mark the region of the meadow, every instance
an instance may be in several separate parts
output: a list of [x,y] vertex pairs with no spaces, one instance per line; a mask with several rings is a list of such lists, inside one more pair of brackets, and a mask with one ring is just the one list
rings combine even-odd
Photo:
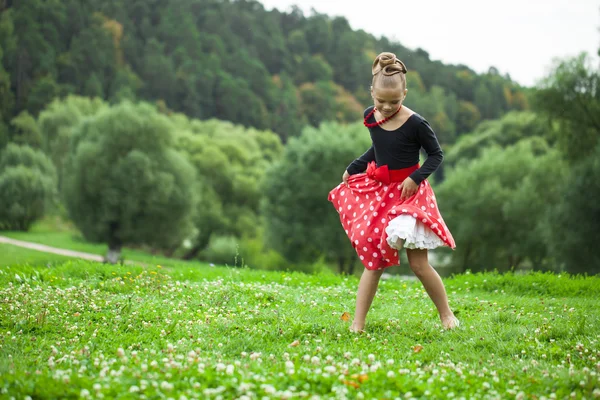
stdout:
[[419,282],[395,277],[382,281],[363,335],[348,332],[358,279],[326,272],[310,275],[297,272],[277,272],[195,264],[139,266],[109,265],[85,261],[56,259],[45,263],[0,264],[0,396],[4,398],[233,399],[394,399],[398,398],[447,399],[529,399],[600,398],[600,347],[599,278],[537,273],[521,274],[463,274],[445,280],[451,303],[462,324],[457,330],[443,331],[430,300]]

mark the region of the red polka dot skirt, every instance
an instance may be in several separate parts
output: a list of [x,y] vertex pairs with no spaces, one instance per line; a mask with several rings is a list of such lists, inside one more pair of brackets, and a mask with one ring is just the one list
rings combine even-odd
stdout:
[[434,193],[427,180],[421,182],[416,194],[404,201],[400,199],[401,194],[400,185],[419,165],[400,170],[388,170],[386,166],[376,168],[375,163],[371,161],[365,173],[356,174],[349,177],[347,186],[342,183],[330,191],[328,198],[338,212],[343,227],[365,268],[372,270],[382,269],[391,266],[399,265],[398,248],[391,247],[388,238],[391,225],[406,225],[407,216],[414,218],[413,226],[417,223],[421,229],[435,239],[431,242],[455,249],[455,242],[439,211]]

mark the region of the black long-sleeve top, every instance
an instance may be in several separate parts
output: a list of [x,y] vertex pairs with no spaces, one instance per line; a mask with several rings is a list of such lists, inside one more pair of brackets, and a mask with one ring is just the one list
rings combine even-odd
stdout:
[[[350,175],[364,172],[369,162],[375,161],[377,166],[387,165],[390,170],[407,168],[419,163],[419,153],[422,146],[428,156],[422,166],[409,176],[418,184],[419,184],[437,170],[443,159],[443,153],[433,129],[423,117],[415,113],[409,117],[404,124],[394,131],[387,131],[378,126],[369,129],[372,141],[372,145],[367,151],[348,166],[347,170]],[[365,110],[364,117],[373,110],[373,105]],[[375,122],[374,114],[367,122]]]

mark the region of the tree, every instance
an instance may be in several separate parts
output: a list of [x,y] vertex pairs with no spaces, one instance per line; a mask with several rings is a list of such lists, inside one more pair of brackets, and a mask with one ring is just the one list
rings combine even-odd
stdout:
[[557,62],[554,70],[542,83],[539,89],[534,96],[534,108],[551,121],[559,123],[560,129],[556,131],[556,137],[559,145],[566,156],[573,161],[587,156],[595,151],[596,144],[600,141],[600,69],[592,66],[591,59],[584,53],[576,57]]
[[191,120],[181,115],[173,115],[172,119],[177,128],[177,146],[184,152],[197,170],[197,184],[199,188],[199,203],[193,220],[196,232],[184,257],[188,259],[195,257],[202,253],[210,243],[223,243],[216,237],[229,238],[255,237],[259,224],[259,203],[262,196],[260,183],[264,176],[266,168],[281,156],[282,146],[280,139],[273,132],[250,129],[217,120],[205,121]]
[[178,246],[191,232],[191,216],[197,200],[194,183],[195,175],[193,168],[185,158],[174,149],[174,137],[173,128],[169,120],[147,104],[136,105],[126,102],[112,108],[102,110],[73,131],[69,158],[65,166],[63,196],[70,216],[87,240],[108,243],[107,261],[114,263],[119,259],[122,245],[149,245],[162,249],[171,249]]
[[73,130],[84,118],[95,115],[100,111],[108,107],[106,103],[99,99],[91,99],[72,95],[62,99],[56,99],[51,103],[40,113],[36,126],[41,136],[41,147],[46,154],[50,157],[56,168],[58,177],[58,189],[61,191],[63,179],[63,166],[69,154],[69,144]]
[[442,206],[444,217],[457,243],[457,248],[452,257],[452,263],[464,269],[506,271],[520,266],[527,260],[539,269],[549,256],[545,238],[546,220],[552,218],[549,205],[558,204],[562,195],[561,186],[566,169],[559,152],[550,148],[543,138],[535,137],[522,140],[515,144],[504,148],[493,144],[485,148],[480,157],[473,159],[463,159],[452,168],[446,169],[446,179],[436,190]]
[[282,158],[268,169],[264,182],[264,195],[262,207],[265,223],[265,235],[267,244],[293,262],[315,261],[323,254],[329,262],[335,263],[341,273],[351,273],[356,262],[357,256],[341,226],[339,216],[327,199],[328,192],[341,182],[341,177],[347,165],[366,150],[370,144],[370,137],[362,124],[344,126],[336,123],[324,123],[318,128],[306,127],[299,138],[292,138],[287,145]]
[[0,229],[28,230],[32,223],[43,216],[48,207],[55,198],[56,192],[56,172],[51,162],[40,150],[35,150],[28,146],[20,146],[11,142],[0,155]]

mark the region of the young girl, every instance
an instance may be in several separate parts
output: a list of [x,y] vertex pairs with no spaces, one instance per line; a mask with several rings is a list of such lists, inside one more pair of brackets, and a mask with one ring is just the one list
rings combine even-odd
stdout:
[[[460,324],[449,307],[445,289],[440,277],[429,263],[427,250],[442,246],[455,247],[454,239],[446,226],[438,209],[434,193],[426,179],[441,165],[443,154],[435,134],[426,120],[402,104],[407,95],[406,82],[406,66],[392,53],[385,52],[376,57],[372,67],[373,78],[371,92],[375,104],[364,111],[364,123],[369,129],[373,144],[365,153],[350,164],[342,176],[343,182],[331,191],[328,198],[338,212],[345,231],[365,268],[359,283],[354,320],[350,329],[355,332],[364,331],[366,316],[377,289],[384,268],[399,264],[398,252],[405,247],[411,269],[420,280],[438,310],[442,324],[448,330],[456,327]],[[427,153],[428,159],[419,167],[419,152],[422,146]]]

